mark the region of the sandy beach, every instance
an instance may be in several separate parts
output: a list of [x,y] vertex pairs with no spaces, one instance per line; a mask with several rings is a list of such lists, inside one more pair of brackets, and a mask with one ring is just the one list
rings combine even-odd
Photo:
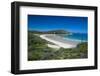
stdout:
[[80,42],[66,40],[61,37],[54,34],[44,34],[39,36],[41,37],[41,38],[53,43],[57,46],[58,49],[58,45],[60,49],[60,47],[65,48],[75,48],[79,43]]

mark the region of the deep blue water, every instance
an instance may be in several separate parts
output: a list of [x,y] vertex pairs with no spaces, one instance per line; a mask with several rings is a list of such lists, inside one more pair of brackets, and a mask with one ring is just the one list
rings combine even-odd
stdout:
[[64,35],[64,38],[67,39],[75,41],[87,42],[88,40],[88,35],[85,33],[73,33],[69,35]]

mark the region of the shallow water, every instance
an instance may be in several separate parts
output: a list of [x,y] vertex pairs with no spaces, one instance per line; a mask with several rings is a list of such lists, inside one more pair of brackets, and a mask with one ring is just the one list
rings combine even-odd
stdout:
[[64,39],[65,39],[73,41],[86,42],[88,41],[88,35],[85,33],[73,33],[71,34],[67,35],[69,34],[65,34],[63,35]]

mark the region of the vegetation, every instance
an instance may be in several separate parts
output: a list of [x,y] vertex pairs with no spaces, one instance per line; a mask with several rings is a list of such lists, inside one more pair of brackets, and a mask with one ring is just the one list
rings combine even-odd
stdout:
[[43,32],[39,31],[30,31],[28,32],[39,34],[69,34],[70,32],[62,30],[55,30],[51,31],[47,31]]
[[[28,35],[28,59],[29,61],[36,60],[47,60],[62,59],[74,59],[83,58],[87,58],[88,57],[88,53],[87,49],[88,47],[87,42],[81,43],[75,48],[67,49],[61,48],[57,50],[51,48],[47,46],[47,43],[51,43],[43,39],[41,39],[38,35],[34,34],[37,32],[30,32],[29,30]],[[37,33],[40,34],[42,33]]]

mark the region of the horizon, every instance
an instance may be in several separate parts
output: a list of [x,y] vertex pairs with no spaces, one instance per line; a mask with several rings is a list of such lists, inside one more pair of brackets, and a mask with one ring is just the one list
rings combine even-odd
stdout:
[[88,18],[86,17],[76,17],[72,16],[74,17],[70,16],[52,16],[38,15],[28,15],[28,30],[33,31],[31,30],[35,31],[39,31],[43,32],[57,30],[62,30],[74,33],[87,33],[88,31]]
[[[27,31],[32,31],[43,32],[55,31],[61,30],[59,29],[57,30],[50,30],[46,31],[34,30],[29,30]],[[86,33],[84,32],[85,33],[77,32],[72,32],[64,30],[61,31],[64,31],[72,33],[76,33],[87,34],[87,31]]]

